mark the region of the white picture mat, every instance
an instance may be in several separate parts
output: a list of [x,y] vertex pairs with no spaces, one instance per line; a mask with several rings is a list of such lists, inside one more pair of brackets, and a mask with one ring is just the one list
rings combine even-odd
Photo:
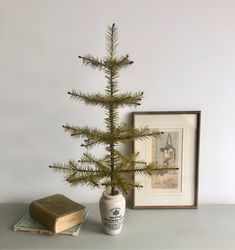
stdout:
[[[134,193],[134,206],[191,206],[194,204],[195,196],[195,178],[196,142],[197,120],[196,114],[159,114],[155,115],[151,114],[146,114],[142,115],[134,115],[134,123],[136,128],[144,127],[146,126],[150,128],[183,128],[183,137],[182,172],[182,188],[178,193],[166,192],[159,192],[155,189],[151,188],[151,177],[147,177],[142,175],[135,175],[135,181],[144,187],[140,189],[136,189]],[[136,140],[134,143],[135,152],[139,152],[140,159],[150,163],[151,159],[151,146],[150,139],[144,140],[146,141]]]

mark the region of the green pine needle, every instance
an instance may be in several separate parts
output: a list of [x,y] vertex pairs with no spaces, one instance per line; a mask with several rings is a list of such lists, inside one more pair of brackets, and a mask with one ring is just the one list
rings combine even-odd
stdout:
[[143,92],[135,93],[126,93],[113,95],[113,98],[108,95],[104,95],[99,93],[93,94],[86,94],[80,91],[74,90],[70,91],[72,92],[68,92],[72,99],[80,101],[82,101],[87,105],[92,105],[99,106],[103,108],[109,108],[111,105],[116,108],[124,107],[126,106],[131,107],[135,107],[139,105],[141,100],[143,96]]

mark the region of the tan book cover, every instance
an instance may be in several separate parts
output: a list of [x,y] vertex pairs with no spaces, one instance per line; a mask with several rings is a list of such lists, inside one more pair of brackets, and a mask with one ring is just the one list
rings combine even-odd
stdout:
[[32,201],[29,206],[29,212],[31,216],[41,224],[47,228],[55,233],[61,232],[76,225],[82,223],[83,217],[85,207],[82,205],[73,201],[61,194],[57,194],[55,195],[49,196],[38,200]]

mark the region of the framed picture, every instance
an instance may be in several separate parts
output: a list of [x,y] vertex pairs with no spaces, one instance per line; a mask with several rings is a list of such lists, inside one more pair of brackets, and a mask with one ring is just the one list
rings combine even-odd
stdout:
[[135,153],[139,152],[139,159],[148,162],[157,162],[162,168],[176,168],[173,170],[167,170],[157,171],[150,176],[134,174],[134,178],[137,183],[144,187],[133,191],[133,208],[197,208],[198,184],[199,141],[200,131],[200,111],[171,111],[169,112],[132,112],[133,124],[134,128],[146,127],[153,129],[158,129],[162,134],[157,137],[153,137],[145,140],[135,140],[133,148]]

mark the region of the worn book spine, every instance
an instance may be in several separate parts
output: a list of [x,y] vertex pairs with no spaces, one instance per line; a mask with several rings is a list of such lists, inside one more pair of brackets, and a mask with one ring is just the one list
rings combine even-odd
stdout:
[[34,201],[30,203],[29,210],[31,216],[36,220],[43,225],[48,229],[54,232],[55,232],[56,223],[57,219],[56,215],[52,213],[41,205],[39,202],[35,201]]

